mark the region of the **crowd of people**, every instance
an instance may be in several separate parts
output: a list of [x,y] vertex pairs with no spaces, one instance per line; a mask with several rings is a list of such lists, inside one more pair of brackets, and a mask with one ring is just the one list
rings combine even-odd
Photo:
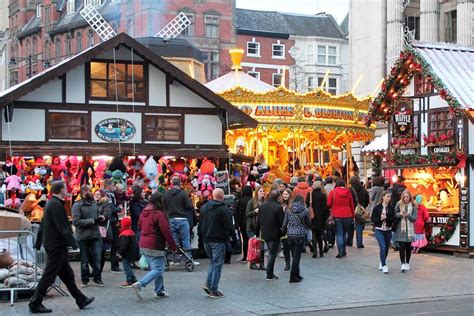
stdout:
[[[420,200],[416,201],[403,184],[403,178],[390,186],[382,176],[364,185],[357,176],[350,177],[349,185],[340,177],[321,177],[309,175],[289,184],[276,179],[267,193],[262,186],[254,190],[249,186],[232,186],[232,197],[230,205],[222,189],[214,189],[208,201],[195,210],[190,198],[182,188],[181,179],[177,177],[171,179],[171,187],[163,194],[157,191],[149,195],[139,186],[132,187],[133,194],[129,202],[129,215],[119,220],[126,197],[121,189],[105,179],[102,189],[92,192],[90,185],[81,186],[80,199],[72,206],[72,223],[75,228],[74,236],[64,212],[65,184],[59,180],[51,185],[52,199],[46,203],[44,217],[35,247],[39,249],[43,244],[47,254],[46,268],[29,305],[31,313],[47,313],[52,311],[42,305],[43,298],[57,276],[63,281],[81,309],[91,304],[94,299],[86,297],[76,285],[67,254],[68,246],[81,251],[81,287],[88,287],[90,280],[97,286],[103,287],[102,274],[104,268],[106,252],[110,251],[111,272],[123,273],[125,279],[121,287],[134,289],[139,299],[143,299],[143,289],[153,281],[155,298],[168,298],[169,294],[165,290],[163,277],[169,253],[181,252],[190,265],[198,265],[191,251],[193,228],[196,224],[199,244],[210,260],[208,274],[203,289],[210,298],[226,297],[218,288],[224,264],[229,262],[233,250],[242,254],[240,261],[247,262],[250,270],[264,270],[268,281],[278,280],[275,263],[280,254],[285,260],[284,270],[289,272],[289,283],[302,282],[303,278],[300,268],[301,255],[309,250],[313,258],[323,258],[335,245],[337,249],[336,259],[344,259],[347,255],[346,247],[353,247],[354,236],[358,250],[364,248],[364,230],[367,223],[372,223],[374,234],[380,248],[379,269],[384,273],[388,273],[387,257],[391,245],[399,250],[401,272],[409,271],[412,247],[416,253],[427,244],[423,231],[428,215]],[[147,273],[138,281],[133,270],[137,268],[137,260],[146,264]],[[118,267],[121,260],[123,271]]]

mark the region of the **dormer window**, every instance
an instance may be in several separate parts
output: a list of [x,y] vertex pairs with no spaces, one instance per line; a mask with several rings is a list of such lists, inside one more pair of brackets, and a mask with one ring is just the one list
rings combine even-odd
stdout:
[[40,4],[39,3],[36,7],[36,18],[41,18],[41,13],[42,5]]
[[75,11],[75,0],[68,0],[67,3],[67,14],[73,14]]
[[87,6],[98,7],[102,5],[102,0],[85,0],[84,2],[84,6],[87,7]]

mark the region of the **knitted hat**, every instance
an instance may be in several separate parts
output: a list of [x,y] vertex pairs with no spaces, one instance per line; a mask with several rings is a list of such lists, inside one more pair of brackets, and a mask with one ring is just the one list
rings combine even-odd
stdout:
[[121,228],[124,229],[130,229],[132,223],[130,217],[124,217],[121,221]]

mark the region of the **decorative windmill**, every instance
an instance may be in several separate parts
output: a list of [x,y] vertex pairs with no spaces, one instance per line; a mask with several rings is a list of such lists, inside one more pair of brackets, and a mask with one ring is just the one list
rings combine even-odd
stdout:
[[83,8],[80,12],[81,15],[92,28],[99,36],[103,42],[117,35],[115,31],[112,28],[102,16],[96,9],[95,7],[90,4]]
[[172,20],[162,28],[159,32],[155,34],[155,37],[160,37],[166,39],[174,38],[181,34],[185,29],[191,25],[191,22],[183,12],[181,12]]

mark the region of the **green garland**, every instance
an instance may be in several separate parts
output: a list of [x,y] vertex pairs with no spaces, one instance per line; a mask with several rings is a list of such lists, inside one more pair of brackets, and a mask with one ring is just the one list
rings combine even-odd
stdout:
[[387,157],[387,163],[389,166],[400,165],[413,165],[436,164],[454,164],[458,162],[458,157],[454,152],[449,154],[435,154],[425,155],[417,154],[403,155],[397,154],[391,155]]
[[442,226],[439,233],[435,235],[428,238],[428,246],[432,248],[435,248],[441,246],[447,242],[453,235],[459,220],[457,216],[450,215],[448,218],[447,222]]
[[[365,122],[368,126],[374,121],[383,121],[388,122],[393,114],[393,101],[404,93],[405,89],[408,85],[416,72],[421,72],[424,77],[431,77],[431,81],[434,87],[438,92],[441,98],[445,100],[449,105],[450,111],[454,112],[457,116],[465,115],[465,111],[463,111],[460,103],[449,91],[440,78],[436,75],[431,66],[423,57],[420,53],[415,50],[412,46],[408,45],[400,54],[400,58],[395,63],[391,70],[389,75],[385,77],[380,91],[376,98],[371,102],[368,113],[365,118]],[[408,60],[412,60],[413,67],[408,69],[406,77],[399,81],[397,80],[403,66]],[[393,89],[392,93],[396,93],[396,97],[392,99],[387,93]]]

